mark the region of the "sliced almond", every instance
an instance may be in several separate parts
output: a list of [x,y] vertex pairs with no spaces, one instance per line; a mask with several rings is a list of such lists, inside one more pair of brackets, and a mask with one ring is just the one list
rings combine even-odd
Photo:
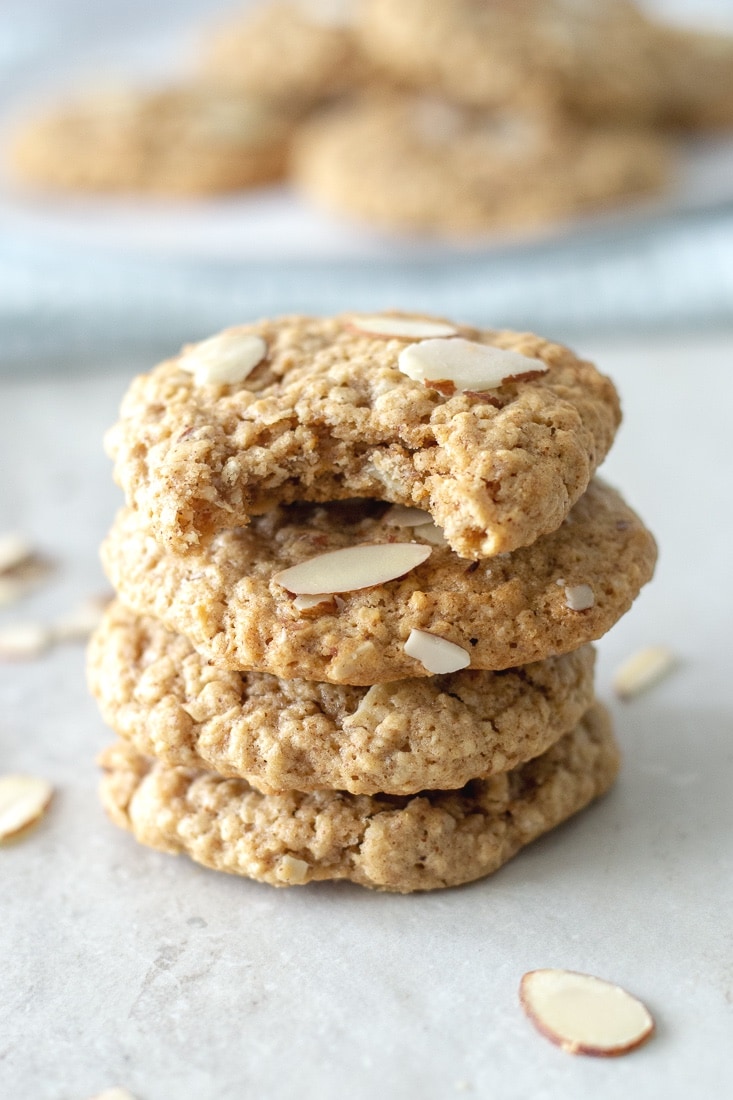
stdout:
[[565,586],[564,590],[566,606],[571,610],[576,611],[580,611],[587,610],[593,607],[595,603],[595,598],[593,590],[588,584],[580,584],[573,586]]
[[40,819],[50,803],[53,793],[53,788],[49,782],[38,777],[23,775],[0,776],[0,841],[17,835]]
[[414,527],[423,525],[431,521],[429,514],[424,510],[413,507],[409,507],[401,505],[392,505],[381,519],[385,525],[399,527]]
[[309,865],[306,861],[296,858],[287,854],[281,857],[278,867],[279,875],[280,879],[289,884],[304,884],[307,879],[309,869]]
[[642,1044],[655,1031],[653,1018],[644,1005],[620,987],[589,975],[558,969],[541,969],[524,974],[520,986],[520,1000],[525,1012],[541,1033],[568,1053],[612,1056],[624,1054]]
[[22,599],[34,586],[26,581],[12,575],[8,576],[0,576],[0,607],[7,606],[15,603]]
[[417,340],[441,337],[449,337],[456,336],[458,330],[449,324],[417,318],[413,319],[386,315],[355,317],[349,323],[349,328],[362,333],[387,339],[394,338],[408,340]]
[[41,624],[30,622],[19,622],[6,627],[0,631],[0,658],[24,660],[38,657],[48,648],[52,640],[51,630]]
[[179,368],[194,375],[194,380],[197,385],[214,384],[237,384],[245,380],[256,367],[267,356],[267,344],[260,336],[249,333],[223,332],[187,349],[181,356],[178,362]]
[[644,648],[631,656],[618,667],[613,679],[613,686],[618,697],[625,700],[636,696],[654,685],[670,673],[678,663],[675,654],[666,646],[658,645]]
[[470,654],[463,648],[439,636],[417,629],[412,629],[403,649],[407,655],[419,661],[426,669],[430,673],[434,675],[451,673],[467,667],[470,663]]
[[0,574],[9,571],[26,562],[34,556],[35,551],[28,541],[20,534],[13,532],[0,535]]
[[93,596],[84,600],[65,615],[61,617],[53,623],[50,629],[52,640],[57,643],[86,640],[101,622],[105,610],[111,601],[112,596],[106,595]]
[[119,1087],[115,1087],[107,1089],[91,1098],[91,1100],[137,1100],[127,1089]]
[[334,596],[330,593],[319,593],[315,594],[303,594],[296,596],[293,602],[293,607],[297,610],[302,611],[309,610],[322,605],[334,603]]
[[294,594],[318,594],[346,592],[370,587],[396,579],[424,562],[432,554],[429,547],[413,543],[388,543],[384,544],[371,544],[349,547],[319,555],[275,574],[272,579]]
[[429,384],[435,382],[445,389],[446,383],[454,385],[457,390],[482,391],[500,386],[507,381],[535,377],[547,371],[548,367],[540,360],[526,357],[515,352],[458,338],[450,339],[427,339],[419,343],[409,345],[400,353],[398,363],[400,371],[414,380]]
[[448,544],[442,529],[436,525],[432,520],[413,528],[415,537],[426,540],[432,544],[438,546],[447,546]]

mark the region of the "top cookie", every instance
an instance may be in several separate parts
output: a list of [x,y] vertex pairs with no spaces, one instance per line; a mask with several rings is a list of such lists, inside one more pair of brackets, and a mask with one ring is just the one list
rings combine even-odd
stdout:
[[369,497],[428,510],[457,554],[473,560],[512,550],[558,528],[610,447],[621,415],[613,383],[566,348],[533,335],[477,329],[428,318],[394,314],[377,318],[349,315],[328,319],[289,317],[229,329],[135,379],[123,403],[120,420],[106,437],[117,480],[153,536],[179,553],[220,530],[239,525],[281,503]]

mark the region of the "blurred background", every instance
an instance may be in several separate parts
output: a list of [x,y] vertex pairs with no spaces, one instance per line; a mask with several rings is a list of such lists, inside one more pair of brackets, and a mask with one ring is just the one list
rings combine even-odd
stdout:
[[[0,364],[7,370],[85,369],[135,361],[149,362],[223,326],[267,314],[394,308],[438,313],[500,327],[531,328],[546,335],[578,341],[586,331],[605,336],[722,328],[733,322],[733,129],[680,135],[671,179],[661,192],[534,225],[498,227],[457,240],[408,230],[394,231],[313,202],[286,181],[198,199],[93,194],[30,186],[14,177],[4,156],[0,184]],[[194,71],[207,28],[256,5],[206,0],[116,0],[5,0],[0,18],[0,121],[3,150],[26,118],[90,86],[173,82]],[[644,10],[677,26],[733,31],[731,0],[646,0]]]

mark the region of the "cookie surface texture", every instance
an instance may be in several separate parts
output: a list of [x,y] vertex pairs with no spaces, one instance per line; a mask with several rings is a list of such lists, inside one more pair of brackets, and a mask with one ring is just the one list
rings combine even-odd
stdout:
[[293,142],[293,172],[296,183],[318,205],[386,228],[474,240],[477,234],[542,225],[662,189],[670,177],[672,146],[668,138],[651,131],[607,126],[595,127],[544,111],[507,107],[488,112],[463,109],[434,98],[392,95],[340,106],[306,123]]
[[88,665],[90,685],[106,722],[141,754],[155,757],[169,764],[212,770],[226,777],[242,777],[260,791],[337,789],[359,794],[410,794],[425,789],[458,789],[472,778],[505,771],[541,753],[576,725],[593,700],[593,649],[587,646],[569,655],[501,673],[469,671],[366,688],[353,688],[300,680],[279,680],[265,674],[228,672],[209,665],[182,636],[172,635],[152,619],[139,618],[118,605],[110,609],[90,645]]
[[27,182],[42,186],[94,191],[124,191],[172,195],[204,195],[247,187],[277,179],[284,173],[292,123],[290,117],[246,96],[192,84],[161,91],[142,92],[128,91],[102,92],[61,107],[24,125],[10,153],[15,173]]
[[[106,437],[117,480],[155,538],[181,553],[218,530],[239,525],[282,502],[370,497],[428,510],[458,554],[471,559],[509,551],[557,528],[609,449],[621,416],[612,382],[566,348],[532,335],[484,330],[446,323],[446,331],[473,344],[514,351],[530,361],[525,368],[547,367],[543,374],[505,383],[487,393],[445,395],[400,371],[400,356],[414,340],[358,331],[359,316],[347,315],[330,319],[291,317],[229,329],[135,379],[122,405],[120,420]],[[206,382],[207,372],[236,357],[239,344],[262,341],[262,359],[242,382],[229,385]]]
[[[466,651],[473,669],[506,669],[572,650],[603,635],[627,609],[653,572],[657,552],[652,536],[615,491],[595,480],[558,530],[511,554],[475,564],[458,557],[450,548],[433,544],[420,528],[392,528],[385,523],[384,505],[373,502],[288,506],[256,518],[248,528],[224,531],[205,547],[182,556],[162,550],[133,510],[121,512],[101,552],[105,568],[122,601],[136,612],[153,616],[172,630],[186,635],[200,652],[220,668],[264,670],[278,676],[361,685],[428,675],[430,669],[404,649],[412,631],[422,631],[446,640]],[[300,609],[294,596],[273,578],[282,570],[333,550],[398,541],[432,546],[426,561],[392,581],[338,594],[310,608]],[[573,610],[575,589],[590,589],[592,606]]]
[[99,761],[107,774],[102,783],[102,802],[115,823],[130,830],[141,843],[173,854],[184,853],[205,866],[280,886],[327,879],[347,879],[368,887],[404,893],[459,885],[492,873],[527,844],[574,814],[610,787],[618,771],[619,757],[607,713],[596,704],[573,730],[542,755],[513,771],[482,781],[473,781],[461,790],[406,797],[360,796],[337,792],[260,794],[242,780],[220,778],[211,773],[162,765],[121,743],[109,747]]

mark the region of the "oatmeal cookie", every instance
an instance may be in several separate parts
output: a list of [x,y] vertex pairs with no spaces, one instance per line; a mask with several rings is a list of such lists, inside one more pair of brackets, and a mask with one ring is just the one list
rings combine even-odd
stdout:
[[118,90],[94,94],[49,112],[28,124],[19,132],[10,153],[12,168],[20,178],[35,185],[90,191],[140,192],[174,196],[203,195],[245,188],[280,178],[284,173],[293,121],[288,115],[242,94],[194,84],[157,91]]
[[339,106],[312,119],[299,130],[293,145],[293,177],[305,194],[320,205],[386,228],[466,238],[498,229],[513,229],[551,223],[585,211],[612,206],[621,200],[661,191],[671,177],[673,145],[669,138],[646,129],[590,126],[544,110],[510,107],[473,111],[433,97],[395,94],[369,97]]
[[486,777],[510,769],[539,754],[576,725],[593,700],[593,650],[589,645],[565,656],[501,672],[467,671],[364,688],[331,685],[305,680],[280,680],[266,674],[225,671],[208,664],[182,636],[169,633],[153,619],[136,616],[117,603],[110,609],[90,645],[88,663],[89,682],[106,722],[142,755],[154,756],[167,764],[215,771],[225,777],[242,777],[260,791],[339,789],[356,794],[410,794],[425,789],[457,789],[476,776]]
[[[207,546],[181,557],[161,549],[135,511],[122,511],[101,552],[106,571],[122,602],[140,614],[152,615],[171,629],[187,636],[202,655],[221,668],[267,671],[275,676],[362,685],[428,675],[432,669],[411,653],[415,630],[451,642],[472,669],[498,669],[514,667],[570,651],[603,635],[625,613],[653,570],[657,551],[652,536],[615,491],[595,481],[556,532],[510,554],[477,563],[466,562],[444,545],[435,545],[434,527],[392,527],[381,503],[365,502],[286,506],[255,519],[248,528],[224,531]],[[283,570],[330,552],[361,547],[377,559],[396,544],[408,544],[406,553],[423,552],[426,560],[391,580],[357,589],[359,560],[352,580],[338,579],[339,592],[309,606],[277,579]]]
[[[281,503],[367,497],[428,509],[456,552],[471,559],[513,550],[558,527],[610,447],[621,415],[612,382],[568,349],[533,335],[479,329],[429,318],[395,314],[374,318],[348,314],[333,318],[285,317],[225,330],[134,380],[122,405],[120,420],[106,437],[117,480],[153,536],[179,554],[219,530],[243,524]],[[399,368],[437,350],[443,379],[449,378],[456,350],[474,358],[509,358],[514,374],[498,385],[479,381],[465,391],[449,382],[422,383]],[[365,330],[375,324],[400,336]]]
[[459,885],[492,873],[527,844],[574,814],[611,787],[618,771],[619,755],[607,713],[596,703],[576,727],[542,755],[507,773],[471,782],[461,789],[402,797],[354,795],[336,791],[271,794],[256,792],[243,780],[221,778],[212,773],[162,764],[135,752],[131,746],[120,742],[108,748],[99,760],[106,773],[101,789],[102,801],[115,824],[132,831],[139,842],[173,854],[184,853],[205,866],[280,886],[304,884],[314,880],[347,879],[372,888],[404,893]]

